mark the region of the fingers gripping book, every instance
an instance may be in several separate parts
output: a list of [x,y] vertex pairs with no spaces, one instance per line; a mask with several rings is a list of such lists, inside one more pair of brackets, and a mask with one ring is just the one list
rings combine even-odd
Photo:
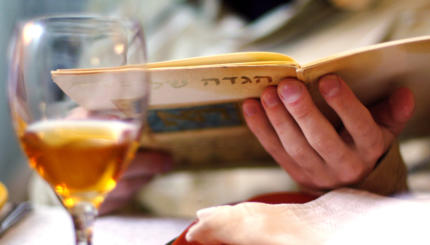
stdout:
[[[335,73],[341,76],[365,105],[370,106],[384,99],[396,88],[400,86],[410,87],[416,98],[416,112],[404,132],[405,136],[430,135],[430,127],[426,125],[430,118],[430,53],[430,35],[413,38],[383,43],[349,51],[301,65],[288,56],[279,53],[259,52],[234,53],[137,65],[90,69],[65,69],[52,72],[54,82],[79,105],[89,110],[107,109],[124,105],[124,98],[118,98],[115,91],[126,91],[132,101],[133,93],[133,74],[144,72],[149,75],[151,82],[150,109],[148,115],[148,129],[141,141],[143,147],[166,150],[172,153],[177,162],[178,168],[219,168],[231,166],[271,164],[270,158],[247,128],[240,109],[240,103],[246,98],[258,98],[267,86],[275,86],[281,79],[294,76],[305,83],[315,103],[333,124],[337,127],[342,124],[336,115],[323,100],[318,91],[318,79],[325,74]],[[102,89],[106,91],[104,97],[95,99],[91,97],[91,89]]]

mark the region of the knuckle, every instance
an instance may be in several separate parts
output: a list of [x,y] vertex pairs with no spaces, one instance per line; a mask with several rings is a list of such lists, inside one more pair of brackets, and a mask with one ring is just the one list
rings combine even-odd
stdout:
[[357,133],[358,131],[362,138],[369,137],[373,137],[373,136],[375,133],[374,126],[366,121],[358,121],[358,119],[355,123],[355,129]]
[[363,164],[353,163],[349,164],[344,164],[342,168],[340,168],[341,170],[338,174],[338,178],[341,183],[348,184],[357,182],[361,177],[365,170],[365,168]]
[[276,92],[277,88],[274,86],[269,86],[267,87],[263,90],[263,91],[262,95],[274,93],[276,94]]
[[319,153],[323,156],[327,156],[333,154],[333,152],[337,152],[337,154],[341,153],[341,158],[342,156],[346,158],[346,153],[338,150],[336,150],[340,148],[339,147],[336,142],[332,139],[324,135],[313,135],[309,140],[312,147]]
[[281,129],[286,127],[287,126],[285,120],[281,120],[283,119],[277,115],[279,114],[269,115],[270,121],[272,125],[275,129]]
[[267,144],[266,146],[265,144],[265,149],[270,155],[276,159],[282,159],[282,156],[284,153],[283,149],[279,149],[281,148],[275,146],[271,144]]
[[297,104],[289,109],[290,111],[290,112],[296,120],[304,120],[310,117],[312,113],[313,110],[309,107],[308,106],[304,106],[301,104]]
[[349,101],[350,98],[345,95],[345,91],[344,90],[340,90],[339,93],[334,93],[329,96],[324,96],[324,100],[332,107],[335,109],[340,111],[344,111],[349,109],[348,104],[349,103],[345,103],[345,101]]
[[309,138],[309,142],[313,148],[320,152],[320,150],[324,150],[325,148],[330,147],[326,144],[329,144],[327,140],[323,139],[325,138],[319,135],[314,135]]
[[313,186],[311,182],[308,179],[306,175],[302,174],[297,174],[293,176],[291,176],[299,185],[306,186]]
[[336,155],[335,158],[334,158],[337,163],[343,165],[341,166],[345,166],[352,161],[351,158],[351,152],[348,150],[343,149],[345,150],[340,150],[336,151]]
[[317,136],[313,136],[311,139],[311,144],[313,147],[313,148],[318,150],[319,151],[330,151],[331,148],[332,150],[333,144],[330,140],[325,137],[319,135]]
[[304,147],[293,145],[292,145],[287,149],[288,153],[294,160],[298,162],[302,162],[306,159],[309,154],[308,153],[305,149]]
[[356,135],[363,139],[373,139],[379,137],[377,136],[382,136],[381,131],[375,121],[374,121],[372,116],[369,111],[364,111],[361,115],[356,117],[352,125],[351,126],[351,130],[353,130]]
[[368,143],[367,149],[364,155],[366,158],[366,162],[375,162],[384,152],[385,145],[383,140],[383,136],[380,134],[378,134],[370,139]]
[[376,138],[375,139],[374,144],[373,142],[372,147],[374,147],[378,153],[383,153],[385,150],[384,137],[381,131],[377,131],[380,133],[378,133]]
[[327,178],[317,178],[313,180],[314,185],[320,189],[331,189],[336,186],[336,182],[331,178],[325,177]]
[[253,120],[248,120],[247,123],[248,127],[253,134],[258,138],[261,140],[264,140],[265,136],[264,132],[261,128],[261,124],[260,124]]
[[291,178],[297,183],[300,185],[306,186],[310,184],[309,177],[307,173],[301,169],[300,168],[288,169],[284,167],[283,167],[288,173]]

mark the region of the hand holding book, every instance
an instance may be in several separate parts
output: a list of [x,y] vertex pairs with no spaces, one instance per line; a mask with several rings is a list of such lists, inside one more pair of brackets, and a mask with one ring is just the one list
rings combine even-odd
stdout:
[[243,104],[244,117],[249,127],[259,140],[268,153],[300,184],[310,190],[317,191],[332,189],[341,186],[351,185],[361,181],[373,170],[377,162],[390,146],[412,115],[414,107],[414,100],[411,91],[406,88],[397,89],[388,99],[368,109],[360,102],[348,86],[339,76],[333,75],[322,76],[318,83],[319,90],[328,105],[337,113],[343,124],[341,128],[337,129],[331,124],[315,105],[305,86],[299,80],[292,78],[285,79],[276,87],[269,87],[264,90],[261,97],[262,103],[254,99],[248,99]]
[[[115,91],[129,88],[133,95],[133,76],[134,72],[149,71],[152,80],[151,109],[149,119],[150,131],[141,143],[145,147],[167,150],[173,154],[176,169],[216,168],[238,166],[263,165],[270,155],[301,184],[313,190],[332,188],[360,181],[374,169],[378,158],[382,156],[411,115],[414,105],[410,90],[394,88],[401,86],[410,87],[416,98],[416,110],[406,134],[424,135],[430,132],[425,123],[430,118],[428,94],[430,85],[426,80],[430,75],[428,64],[430,60],[430,36],[425,36],[382,44],[340,54],[303,65],[284,55],[271,53],[241,53],[154,63],[145,66],[131,66],[97,69],[61,70],[53,72],[54,81],[79,104],[89,110],[93,107],[120,106],[128,101],[116,101]],[[88,104],[91,93],[90,84],[106,91],[97,104]],[[240,104],[245,98],[262,96],[263,105],[256,98],[243,102],[244,118],[258,139],[257,141],[243,122]],[[301,96],[281,96],[284,89],[295,87],[301,91]],[[328,89],[333,82],[338,82],[339,89]],[[340,76],[329,76],[318,82],[325,74],[336,74]],[[249,106],[254,107],[254,115],[250,117]],[[404,187],[399,185],[389,189],[397,191]],[[273,105],[267,98],[275,99],[277,106]],[[269,154],[261,147],[260,143],[265,147]],[[287,77],[296,79],[281,80]]]

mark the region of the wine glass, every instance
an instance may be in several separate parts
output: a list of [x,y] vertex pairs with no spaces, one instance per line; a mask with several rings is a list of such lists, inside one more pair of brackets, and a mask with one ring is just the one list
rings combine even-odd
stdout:
[[[137,22],[127,20],[103,17],[65,16],[58,16],[30,20],[18,26],[11,44],[12,55],[10,61],[8,85],[8,96],[12,121],[21,146],[28,157],[31,166],[52,188],[67,211],[71,214],[75,230],[76,245],[92,244],[92,224],[97,214],[97,210],[107,194],[115,187],[117,181],[136,151],[142,131],[148,101],[149,81],[143,66],[145,62],[145,47],[141,27]],[[114,103],[99,103],[100,100],[108,100],[107,96],[112,96],[106,91],[113,90],[111,86],[117,77],[109,77],[109,72],[103,77],[111,83],[104,84],[105,80],[97,82],[98,86],[89,86],[80,88],[88,95],[85,101],[92,101],[91,106],[80,104],[54,83],[51,72],[58,69],[81,68],[94,68],[120,66],[127,64],[141,64],[138,71],[133,72],[133,91],[121,88],[114,93],[116,101],[129,101],[118,106]],[[79,76],[72,83],[79,84]]]

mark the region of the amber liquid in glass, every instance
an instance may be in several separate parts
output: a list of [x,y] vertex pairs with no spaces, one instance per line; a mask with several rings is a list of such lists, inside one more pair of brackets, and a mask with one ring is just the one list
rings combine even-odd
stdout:
[[28,126],[20,139],[22,146],[29,157],[30,165],[51,185],[67,208],[71,208],[79,202],[90,202],[97,208],[102,202],[106,193],[113,189],[121,173],[125,168],[132,156],[136,145],[133,135],[135,131],[133,125],[121,122],[105,121],[54,121],[39,122]]

